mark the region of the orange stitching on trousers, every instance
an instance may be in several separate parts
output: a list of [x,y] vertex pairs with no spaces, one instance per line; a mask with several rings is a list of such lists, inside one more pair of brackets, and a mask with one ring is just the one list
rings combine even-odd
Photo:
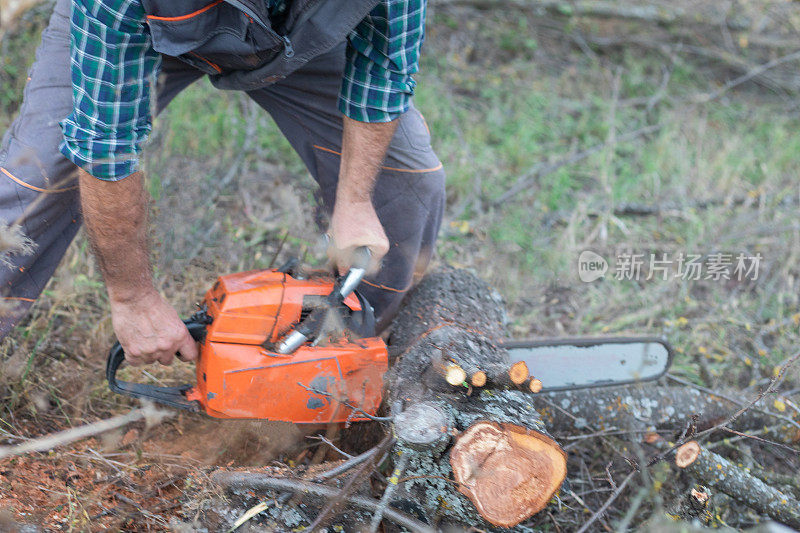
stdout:
[[405,289],[398,289],[379,284],[372,283],[366,280],[362,280],[361,282],[376,288],[392,292],[401,293],[407,292],[413,283],[408,285]]
[[35,299],[28,298],[22,297],[4,297],[1,299],[6,300],[17,300],[34,303]]
[[67,187],[59,189],[45,189],[28,184],[11,174],[9,171],[2,167],[0,167],[0,171],[1,171],[7,176],[15,182],[20,185],[27,188],[35,191],[49,194],[65,192],[77,189],[78,186]]
[[[400,172],[411,173],[421,173],[437,171],[443,167],[443,163],[439,163],[439,165],[435,167],[426,169],[404,169],[386,166],[382,166],[383,169],[396,171]],[[313,147],[319,150],[331,153],[341,157],[341,153],[337,151],[317,145],[313,145]]]

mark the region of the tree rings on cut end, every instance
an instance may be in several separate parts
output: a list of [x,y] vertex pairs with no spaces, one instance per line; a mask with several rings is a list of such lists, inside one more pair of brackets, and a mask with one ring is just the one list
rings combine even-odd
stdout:
[[491,524],[502,527],[513,527],[543,509],[558,489],[566,476],[566,454],[554,440],[544,434],[516,425],[479,420],[458,436],[450,452],[450,463],[461,492],[471,500],[482,517]]
[[508,372],[510,381],[516,385],[520,385],[524,383],[529,377],[530,373],[527,364],[523,361],[519,361],[512,364]]
[[471,377],[470,381],[473,387],[482,387],[486,384],[487,380],[487,374],[483,371],[476,371]]
[[466,372],[459,365],[455,364],[448,364],[445,369],[445,379],[447,383],[453,386],[457,386],[463,384],[466,379]]
[[701,446],[695,441],[690,441],[680,446],[676,451],[675,464],[680,468],[685,468],[694,463],[701,453]]

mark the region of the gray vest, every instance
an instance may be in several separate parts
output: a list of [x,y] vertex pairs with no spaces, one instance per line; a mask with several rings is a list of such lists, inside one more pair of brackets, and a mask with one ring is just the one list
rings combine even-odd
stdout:
[[328,51],[342,42],[380,0],[293,0],[281,21],[270,21],[266,0],[143,0],[155,50],[166,55],[174,56],[209,74],[212,84],[221,89],[251,90],[269,85],[287,76],[313,58]]

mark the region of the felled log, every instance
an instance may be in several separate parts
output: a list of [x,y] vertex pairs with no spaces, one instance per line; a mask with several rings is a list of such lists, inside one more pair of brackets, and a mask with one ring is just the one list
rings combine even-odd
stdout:
[[[641,386],[614,387],[539,394],[535,396],[535,406],[553,435],[571,435],[579,433],[614,430],[643,431],[657,429],[682,431],[691,422],[700,430],[706,429],[726,420],[742,406],[722,397],[706,393],[692,388],[648,385]],[[730,424],[731,428],[745,431],[770,427],[769,435],[771,439],[791,444],[800,440],[799,420],[790,418],[786,413],[773,413],[761,402],[757,407],[749,409]],[[732,392],[730,396],[735,398],[737,393]]]
[[[512,363],[507,352],[497,344],[506,334],[506,316],[501,297],[476,277],[463,270],[447,268],[427,276],[408,297],[393,324],[390,346],[396,357],[386,381],[394,419],[393,430],[398,441],[395,447],[395,464],[401,456],[404,466],[391,504],[430,522],[441,521],[478,527],[494,526],[513,527],[542,510],[559,488],[566,474],[566,455],[548,432],[530,400],[533,394],[506,388],[526,384],[529,374],[526,366]],[[470,380],[479,372],[484,372],[486,381],[481,385],[455,387],[436,370],[449,362],[463,369],[473,370]]]
[[723,457],[703,447],[695,441],[690,441],[678,448],[675,454],[675,462],[678,467],[684,469],[704,484],[728,495],[758,512],[786,525],[800,529],[800,502],[791,495],[768,485],[758,478],[748,473],[747,469],[735,465]]

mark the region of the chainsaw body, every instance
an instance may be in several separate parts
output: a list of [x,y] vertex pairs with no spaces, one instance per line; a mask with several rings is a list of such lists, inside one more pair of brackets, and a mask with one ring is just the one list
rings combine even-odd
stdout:
[[380,407],[384,373],[389,363],[385,342],[374,336],[374,321],[370,305],[354,292],[339,300],[339,308],[330,311],[348,328],[333,338],[310,338],[290,353],[280,353],[279,342],[309,318],[314,312],[327,306],[338,285],[332,278],[300,279],[279,270],[263,270],[221,276],[204,298],[203,313],[186,322],[190,332],[201,344],[200,357],[196,365],[196,385],[180,387],[162,387],[117,381],[114,374],[125,355],[117,344],[110,355],[107,376],[112,390],[191,410],[201,410],[214,417],[260,419],[298,423],[333,423],[363,419],[364,415],[352,406],[372,416]]

